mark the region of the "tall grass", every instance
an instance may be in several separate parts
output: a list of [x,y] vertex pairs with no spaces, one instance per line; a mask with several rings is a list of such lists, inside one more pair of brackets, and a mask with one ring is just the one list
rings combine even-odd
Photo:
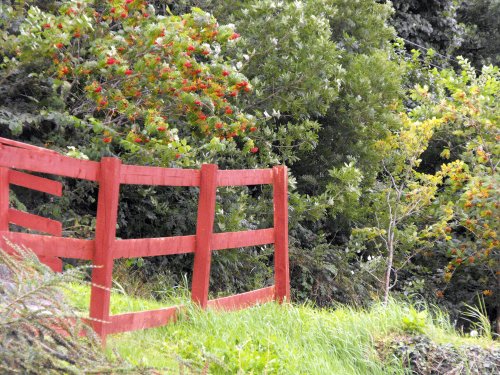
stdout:
[[[180,367],[197,369],[201,372],[206,369],[215,374],[406,374],[400,358],[380,358],[376,347],[397,336],[405,334],[404,318],[411,312],[411,306],[405,302],[391,301],[387,307],[380,304],[374,304],[371,309],[363,310],[339,305],[333,309],[318,309],[310,305],[281,305],[270,303],[235,312],[203,311],[192,305],[188,305],[177,322],[160,328],[112,336],[109,341],[112,347],[132,363],[167,369],[173,373],[178,373]],[[446,315],[435,308],[427,306],[428,312],[423,332],[432,339],[457,346],[468,344],[491,346],[493,342],[483,339],[473,339],[461,336],[456,332]]]
[[466,309],[463,313],[463,315],[467,321],[469,321],[472,325],[479,333],[483,337],[489,340],[493,340],[492,326],[487,313],[485,304],[483,296],[478,296],[478,306],[473,306],[465,304]]
[[[309,304],[301,305],[268,303],[239,311],[227,312],[210,310],[204,311],[189,303],[189,293],[178,289],[169,293],[166,302],[131,297],[115,289],[112,298],[112,314],[152,309],[181,304],[186,305],[177,322],[163,327],[111,336],[108,340],[110,352],[114,350],[133,365],[163,369],[168,373],[185,373],[238,374],[405,374],[408,370],[403,368],[402,359],[388,356],[380,358],[380,347],[391,343],[397,337],[413,332],[408,325],[409,320],[418,325],[419,331],[438,343],[452,344],[457,347],[471,343],[477,346],[492,346],[492,341],[485,338],[472,339],[456,332],[447,315],[436,307],[424,304],[412,305],[406,302],[391,300],[387,307],[376,302],[370,309],[359,309],[341,305],[331,309],[318,309]],[[70,297],[72,304],[82,310],[88,307],[89,288],[75,283],[72,287],[75,292]],[[411,321],[416,311],[427,311],[416,321]]]
[[[208,365],[210,373],[221,374],[253,373],[258,374],[396,374],[404,372],[395,358],[393,364],[382,363],[376,352],[376,341],[402,328],[402,317],[406,311],[403,305],[393,303],[388,308],[378,305],[368,312],[343,306],[333,310],[320,310],[308,305],[281,305],[270,303],[239,311],[233,312],[202,311],[190,304],[176,323],[153,330],[124,334],[110,338],[110,344],[122,355],[130,361],[145,365],[176,370],[180,363],[188,367],[201,369]],[[149,348],[139,353],[137,348]]]
[[[395,358],[392,350],[378,350],[410,331],[422,333],[435,342],[459,346],[466,344],[500,348],[487,334],[489,330],[482,310],[470,310],[469,317],[483,328],[483,337],[472,339],[458,334],[445,313],[435,307],[422,304],[415,306],[405,302],[391,300],[387,306],[376,303],[369,309],[360,309],[344,306],[337,306],[331,309],[318,309],[311,305],[276,304],[270,303],[235,312],[203,311],[188,302],[189,296],[187,289],[176,288],[162,293],[169,297],[164,302],[128,296],[118,284],[112,292],[112,314],[157,308],[181,304],[186,305],[177,321],[164,327],[111,336],[109,340],[110,361],[95,350],[82,347],[89,357],[88,363],[98,364],[98,372],[113,364],[115,371],[148,372],[147,368],[165,369],[165,373],[174,373],[232,374],[403,374],[408,372],[400,358]],[[18,294],[32,296],[36,302],[29,302],[37,306],[42,301],[54,301],[50,311],[65,311],[64,316],[72,315],[75,308],[85,314],[88,308],[90,289],[78,278],[72,277],[73,271],[62,274],[53,274],[40,264],[34,255],[28,257],[24,263],[9,257],[0,251],[0,262],[15,276],[10,283],[17,283],[18,287],[3,290],[4,297],[20,298]],[[9,368],[19,368],[27,363],[25,359],[15,362],[20,351],[32,346],[33,339],[52,331],[50,325],[45,324],[34,337],[28,329],[23,340],[19,339],[29,315],[29,327],[39,327],[31,309],[22,308],[26,303],[19,304],[19,309],[8,315],[11,304],[4,302],[1,323],[7,338],[2,341],[4,359],[7,345],[15,348]],[[79,371],[73,358],[81,354],[71,354],[63,366]],[[70,302],[69,307],[61,295],[63,285]],[[70,337],[77,343],[79,328]],[[119,352],[120,360],[114,360],[114,351]],[[40,316],[45,320],[56,313]],[[26,350],[26,354],[31,358],[32,351]],[[10,323],[17,326],[6,330]],[[88,357],[82,357],[80,363]]]

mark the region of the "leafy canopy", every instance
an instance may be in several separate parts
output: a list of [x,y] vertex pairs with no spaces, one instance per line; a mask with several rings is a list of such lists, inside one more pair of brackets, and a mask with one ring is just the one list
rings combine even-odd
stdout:
[[73,114],[84,120],[82,124],[91,124],[94,132],[100,134],[103,143],[116,143],[122,149],[132,153],[147,149],[165,162],[182,157],[190,158],[190,137],[205,139],[228,140],[238,139],[241,151],[256,153],[251,134],[257,130],[253,117],[242,112],[236,104],[237,97],[251,91],[251,84],[225,57],[223,51],[228,45],[237,43],[239,36],[231,26],[220,26],[212,16],[195,8],[192,13],[181,16],[160,16],[143,0],[126,0],[94,5],[93,1],[70,1],[60,6],[57,12],[44,12],[36,7],[30,7],[18,33],[3,33],[9,58],[6,63],[16,65],[38,63],[44,68],[41,73],[53,79],[53,88],[66,94]]

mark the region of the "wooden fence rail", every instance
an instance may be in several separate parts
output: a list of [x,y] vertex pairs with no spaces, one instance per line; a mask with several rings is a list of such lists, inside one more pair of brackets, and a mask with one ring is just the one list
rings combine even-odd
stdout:
[[[229,309],[237,309],[272,300],[282,301],[290,299],[288,252],[288,239],[287,170],[285,166],[277,166],[270,169],[240,170],[219,170],[215,164],[204,164],[200,170],[123,165],[118,158],[105,157],[99,162],[74,159],[49,150],[6,139],[0,137],[0,246],[8,252],[7,241],[24,245],[29,248],[46,264],[56,271],[62,271],[62,258],[71,258],[91,260],[93,264],[91,297],[90,304],[90,323],[105,343],[108,334],[161,326],[174,319],[182,306],[174,306],[156,310],[110,315],[110,296],[114,259],[194,253],[194,264],[192,286],[192,300],[204,308],[211,307]],[[116,229],[120,184],[131,184],[199,187],[199,196],[196,235],[122,240],[116,238]],[[93,240],[62,237],[62,226],[60,222],[9,208],[9,189],[11,184],[57,196],[62,196],[62,184],[57,181],[32,175],[26,172],[36,172],[95,181],[99,184],[95,237]],[[267,244],[274,244],[275,285],[245,293],[208,301],[209,283],[212,251]],[[269,184],[273,185],[274,228],[224,233],[213,233],[217,187]],[[9,231],[9,223],[48,234],[42,235]]]

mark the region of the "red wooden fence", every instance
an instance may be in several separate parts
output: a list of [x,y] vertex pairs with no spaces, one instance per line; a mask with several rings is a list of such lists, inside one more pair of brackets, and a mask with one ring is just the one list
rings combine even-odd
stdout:
[[[106,335],[164,325],[175,318],[180,306],[174,306],[156,310],[110,315],[110,296],[114,259],[194,253],[194,265],[192,287],[192,299],[203,308],[210,307],[236,309],[275,299],[281,302],[290,298],[288,254],[287,170],[283,165],[270,169],[244,170],[219,170],[216,165],[206,164],[199,170],[122,165],[120,159],[105,157],[99,162],[74,159],[49,150],[6,139],[0,137],[0,246],[8,251],[5,240],[24,245],[32,250],[46,264],[56,271],[61,271],[63,258],[90,259],[97,268],[93,268],[90,308],[91,325],[105,343]],[[199,198],[196,235],[121,240],[116,238],[116,229],[120,184],[162,185],[167,186],[199,186]],[[58,196],[62,195],[62,183],[16,170],[36,172],[95,181],[99,184],[95,239],[91,240],[62,237],[62,226],[60,222],[9,208],[9,185],[13,184]],[[267,244],[274,244],[275,285],[249,292],[208,301],[209,281],[212,251]],[[217,187],[273,184],[274,228],[224,233],[213,233],[216,193]],[[9,232],[9,223],[52,235],[51,236],[14,232]]]

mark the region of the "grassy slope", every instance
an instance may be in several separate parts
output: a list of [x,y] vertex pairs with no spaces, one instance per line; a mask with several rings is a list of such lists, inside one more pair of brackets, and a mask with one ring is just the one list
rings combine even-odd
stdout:
[[[377,304],[368,311],[339,307],[334,310],[323,310],[304,305],[290,305],[282,306],[272,303],[234,312],[201,311],[192,305],[188,307],[177,323],[164,327],[112,336],[109,341],[110,346],[132,363],[177,371],[180,362],[198,369],[208,364],[211,373],[232,374],[238,373],[327,374],[377,374],[404,373],[398,361],[394,359],[391,363],[382,363],[376,354],[376,344],[391,335],[397,335],[403,333],[403,317],[408,314],[408,305],[392,302],[388,309]],[[466,338],[458,335],[453,329],[442,314],[434,314],[434,319],[428,318],[425,331],[436,342],[460,345],[466,343],[484,346],[492,346],[492,341]],[[166,304],[114,294],[112,300],[112,313],[164,307]],[[88,302],[88,289],[77,285],[77,292],[70,295],[72,303],[82,309]]]

